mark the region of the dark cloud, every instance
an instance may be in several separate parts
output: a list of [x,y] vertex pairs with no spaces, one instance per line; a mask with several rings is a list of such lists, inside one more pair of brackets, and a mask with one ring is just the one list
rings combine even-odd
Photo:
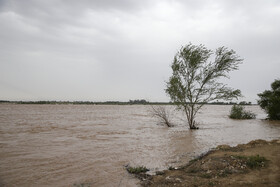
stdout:
[[97,100],[124,100],[142,98],[153,100],[168,100],[164,92],[165,82],[171,74],[170,64],[175,53],[181,46],[191,42],[195,44],[204,44],[212,50],[223,45],[233,49],[245,60],[239,71],[233,72],[230,80],[224,80],[231,86],[240,88],[247,99],[254,102],[257,93],[267,88],[274,79],[279,78],[278,68],[280,69],[279,59],[280,37],[280,2],[276,0],[266,1],[215,1],[193,0],[182,1],[178,0],[151,1],[113,0],[80,0],[55,0],[51,1],[29,0],[1,0],[0,5],[0,76],[1,80],[0,85],[1,92],[0,99],[12,99]]

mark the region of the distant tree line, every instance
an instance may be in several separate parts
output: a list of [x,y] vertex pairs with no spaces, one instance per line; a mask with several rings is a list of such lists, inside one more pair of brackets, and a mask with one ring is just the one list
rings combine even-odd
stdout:
[[[87,101],[16,101],[0,100],[0,103],[22,104],[64,104],[83,105],[131,105],[135,104],[142,105],[148,105],[146,104],[153,105],[172,105],[175,103],[167,102],[150,102],[146,100],[142,99],[138,100],[129,100],[128,102],[114,101],[97,102]],[[233,102],[225,102],[215,101],[217,102],[205,103],[203,104],[216,105],[234,105],[239,103]],[[247,102],[243,101],[238,104],[240,105],[251,105],[251,102]]]
[[252,105],[252,103],[250,102],[242,101],[238,103],[236,102],[225,102],[215,101],[217,102],[212,102],[207,104],[220,105],[238,105],[236,104],[243,105]]
[[0,100],[0,103],[4,103],[21,104],[65,104],[82,105],[120,105],[129,104],[128,102],[112,101],[99,102],[85,101],[12,101]]
[[139,100],[129,100],[129,104],[148,104],[149,102],[143,99]]

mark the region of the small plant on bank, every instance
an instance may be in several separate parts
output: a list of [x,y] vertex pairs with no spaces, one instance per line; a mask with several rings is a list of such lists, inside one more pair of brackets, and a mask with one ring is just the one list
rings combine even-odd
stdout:
[[256,117],[257,116],[253,113],[249,111],[245,111],[244,106],[238,105],[233,105],[231,109],[231,111],[229,117],[232,119],[255,119]]
[[257,168],[265,166],[265,164],[267,160],[265,157],[262,157],[258,155],[254,156],[249,156],[247,161],[246,164],[249,168]]
[[234,156],[235,158],[243,160],[246,162],[246,166],[252,169],[263,167],[265,166],[268,160],[264,157],[257,155],[253,156]]
[[134,174],[144,173],[150,170],[148,169],[144,166],[133,167],[129,166],[126,168],[129,173]]
[[208,179],[212,177],[211,174],[205,173],[204,173],[200,175],[202,176],[200,177],[204,178],[208,178]]

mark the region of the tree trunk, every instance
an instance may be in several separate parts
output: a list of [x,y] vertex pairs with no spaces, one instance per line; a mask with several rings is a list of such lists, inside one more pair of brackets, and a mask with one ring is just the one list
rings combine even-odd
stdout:
[[194,110],[193,105],[191,108],[185,111],[186,115],[187,115],[187,119],[189,126],[190,129],[197,129],[199,128],[195,126],[195,122],[194,118],[195,120],[195,115],[193,111]]
[[191,105],[191,109],[189,117],[190,115],[189,125],[191,130],[192,129],[198,129],[195,125],[195,119],[194,121],[195,117],[194,110],[194,105]]
[[193,116],[192,116],[189,123],[190,129],[197,129],[197,127],[195,125],[195,121]]

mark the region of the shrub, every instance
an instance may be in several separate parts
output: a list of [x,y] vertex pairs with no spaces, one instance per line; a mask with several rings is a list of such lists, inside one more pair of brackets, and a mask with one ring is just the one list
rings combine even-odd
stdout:
[[132,174],[136,174],[143,173],[148,171],[150,170],[145,167],[145,166],[131,167],[129,166],[126,168],[128,172]]
[[264,167],[266,164],[268,160],[264,157],[257,155],[255,156],[234,156],[235,158],[243,160],[246,162],[246,166],[252,169],[257,168]]
[[160,121],[160,123],[158,124],[165,125],[168,127],[173,127],[173,125],[170,121],[170,117],[171,113],[169,109],[168,111],[167,108],[162,106],[153,107],[151,104],[151,110],[152,108],[151,112],[152,116],[158,118]]
[[245,111],[244,106],[238,105],[233,105],[231,109],[230,115],[229,117],[233,119],[255,119],[256,117],[256,115],[251,112],[247,111]]
[[258,155],[254,156],[250,156],[247,161],[247,163],[246,163],[248,167],[253,168],[257,168],[262,167],[266,164],[264,163],[268,160],[264,157],[262,157]]
[[205,173],[204,173],[200,175],[202,176],[200,177],[205,178],[209,178],[207,179],[211,178],[211,174]]
[[258,94],[258,95],[260,98],[260,100],[258,100],[258,103],[262,109],[264,109],[268,114],[269,119],[274,120],[280,120],[280,79],[276,80],[271,84],[271,86],[272,90],[266,90],[262,93]]

